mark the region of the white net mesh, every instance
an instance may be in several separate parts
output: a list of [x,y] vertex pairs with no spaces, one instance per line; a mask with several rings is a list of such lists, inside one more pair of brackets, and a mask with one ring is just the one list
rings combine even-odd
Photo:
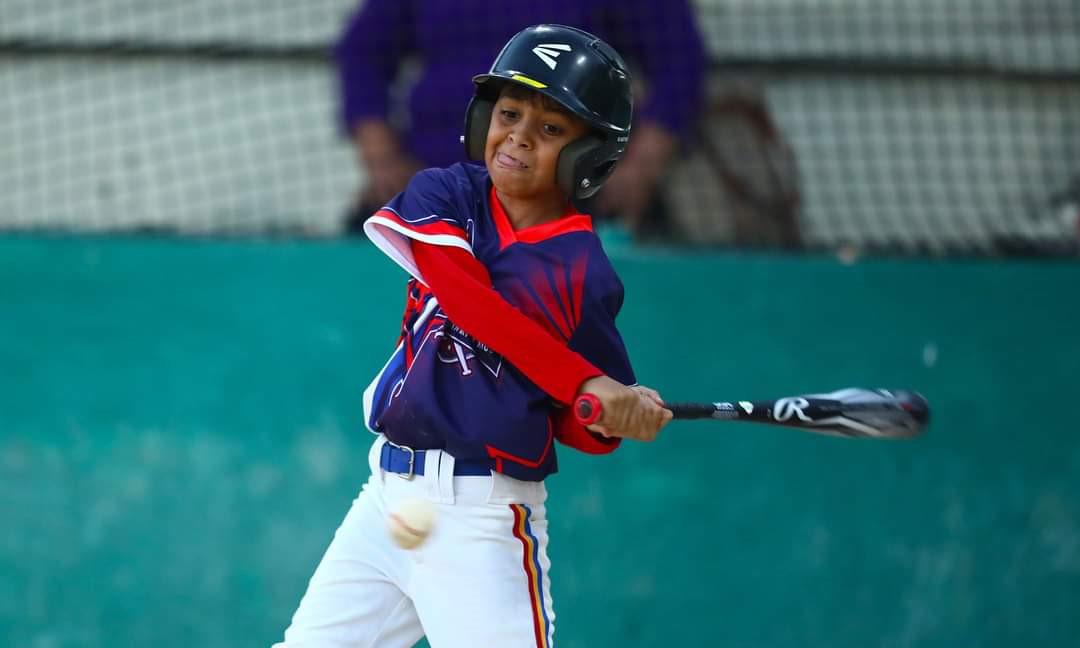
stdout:
[[[336,122],[337,90],[329,51],[354,3],[344,0],[297,3],[261,0],[203,0],[181,3],[158,0],[101,0],[65,4],[56,0],[7,0],[0,4],[0,231],[48,230],[83,232],[138,230],[191,234],[332,236],[343,232],[343,218],[366,180]],[[713,64],[709,85],[714,102],[730,93],[733,70],[770,113],[778,145],[788,146],[797,172],[799,239],[810,247],[854,246],[904,251],[999,251],[1015,244],[1053,243],[1079,236],[1069,209],[1080,178],[1080,8],[1074,0],[978,0],[890,2],[886,0],[698,0],[696,16]],[[737,146],[763,147],[759,137],[744,145],[717,113],[705,111],[702,134],[725,133],[718,146],[724,165],[695,147],[670,173],[668,200],[686,239],[715,243],[776,242],[741,235],[724,163],[752,177],[761,150],[741,155]]]

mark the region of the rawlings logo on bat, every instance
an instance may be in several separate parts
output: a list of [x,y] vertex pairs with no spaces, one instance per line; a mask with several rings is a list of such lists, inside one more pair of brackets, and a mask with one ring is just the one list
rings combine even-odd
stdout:
[[773,408],[773,420],[780,422],[785,422],[796,416],[800,421],[807,422],[813,422],[813,419],[809,417],[803,411],[811,405],[807,399],[800,397],[789,397],[777,400]]

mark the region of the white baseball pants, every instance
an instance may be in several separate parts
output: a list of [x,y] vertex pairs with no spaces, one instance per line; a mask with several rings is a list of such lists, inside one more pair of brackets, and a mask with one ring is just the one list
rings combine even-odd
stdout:
[[[386,438],[379,435],[368,457],[373,473],[353,503],[316,570],[283,638],[274,648],[408,648],[425,635],[433,648],[550,648],[553,644],[554,625],[547,550],[546,490],[543,483],[520,481],[497,473],[487,477],[453,477],[453,456],[428,450],[425,473],[408,480],[379,468],[379,455]],[[425,543],[412,551],[397,548],[387,532],[386,516],[402,498],[426,498],[436,505],[434,529]]]

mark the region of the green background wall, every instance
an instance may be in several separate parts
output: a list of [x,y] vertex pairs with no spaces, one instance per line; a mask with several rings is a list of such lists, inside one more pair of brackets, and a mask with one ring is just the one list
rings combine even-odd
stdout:
[[[830,258],[743,255],[628,254],[612,253],[629,291],[621,322],[641,379],[672,399],[757,398],[851,386],[915,386],[936,407],[931,431],[917,442],[861,442],[812,436],[774,427],[674,423],[654,445],[629,445],[608,458],[561,454],[562,472],[549,481],[554,593],[560,646],[1076,646],[1080,629],[1080,264],[869,260],[845,266]],[[244,243],[0,238],[0,646],[264,646],[279,638],[316,562],[367,473],[359,394],[395,342],[404,275],[368,246],[356,243]]]

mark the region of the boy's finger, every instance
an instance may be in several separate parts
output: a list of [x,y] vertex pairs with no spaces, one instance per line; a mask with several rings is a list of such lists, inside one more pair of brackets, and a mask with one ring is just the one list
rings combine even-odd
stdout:
[[601,425],[597,424],[587,426],[587,429],[593,432],[597,433],[606,438],[610,438],[612,435],[609,430],[605,427]]
[[640,386],[635,387],[639,394],[647,396],[658,404],[663,405],[663,400],[659,393],[655,390],[644,386]]

